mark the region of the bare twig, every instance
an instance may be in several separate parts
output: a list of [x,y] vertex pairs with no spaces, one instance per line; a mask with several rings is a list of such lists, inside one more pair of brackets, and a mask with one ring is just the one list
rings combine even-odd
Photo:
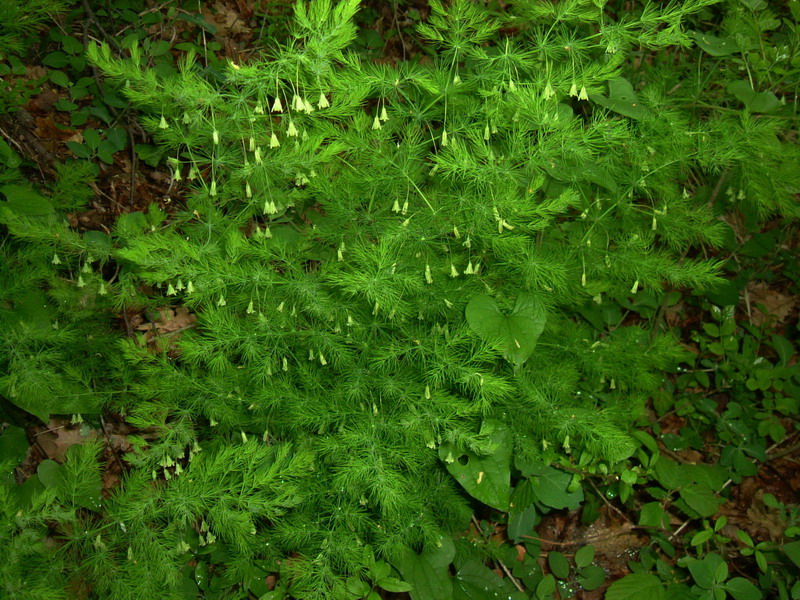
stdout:
[[513,575],[506,565],[502,561],[498,560],[496,561],[500,566],[509,579],[520,592],[524,592],[525,590],[524,588],[519,582]]

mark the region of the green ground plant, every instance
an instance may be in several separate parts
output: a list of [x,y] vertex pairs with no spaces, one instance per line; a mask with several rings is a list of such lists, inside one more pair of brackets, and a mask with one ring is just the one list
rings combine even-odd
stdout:
[[[703,255],[731,244],[732,229],[719,216],[739,210],[754,227],[768,217],[797,215],[798,151],[788,131],[796,116],[796,21],[757,2],[730,3],[720,23],[710,22],[712,0],[617,8],[600,1],[514,2],[502,13],[466,0],[430,4],[430,17],[416,29],[431,58],[379,65],[355,53],[357,0],[297,2],[291,35],[246,64],[198,61],[199,44],[187,46],[176,70],[136,34],[123,43],[127,59],[106,45],[90,45],[86,56],[136,109],[176,180],[191,189],[185,205],[168,215],[157,208],[121,215],[110,234],[72,231],[63,216],[85,202],[90,170],[72,166],[46,195],[23,182],[15,153],[5,147],[0,222],[6,227],[0,321],[9,335],[0,350],[0,392],[12,404],[46,421],[50,414],[119,414],[141,434],[131,435],[124,482],[103,493],[100,442],[76,444],[62,463],[44,460],[22,486],[5,479],[2,542],[13,558],[2,565],[5,589],[11,598],[263,598],[375,600],[383,592],[409,592],[413,600],[501,597],[548,599],[607,584],[590,545],[571,556],[549,551],[544,570],[528,537],[544,514],[581,508],[590,521],[598,499],[583,484],[597,477],[606,496],[640,511],[640,526],[653,529],[654,544],[605,597],[761,598],[754,579],[731,574],[719,552],[730,544],[715,517],[728,479],[747,476],[765,455],[764,437],[780,442],[787,434],[780,418],[797,414],[791,336],[769,335],[778,361],[752,369],[758,351],[722,308],[703,329],[697,362],[656,319],[689,287],[696,296],[722,294],[726,262]],[[714,426],[725,445],[718,465],[683,465],[662,454],[656,439],[632,427],[654,396],[657,411],[692,411],[692,427]],[[118,314],[155,312],[187,308],[198,320],[157,340],[113,331]],[[765,563],[763,589],[788,594],[796,580],[769,562],[796,563],[795,541],[772,547],[739,535],[743,555]],[[680,369],[678,389],[691,381],[734,390],[741,408],[718,414],[707,398],[670,397],[664,373]],[[504,516],[508,538],[529,548],[521,562],[512,545],[495,545],[487,521],[478,521],[477,539],[464,536],[474,512]],[[127,142],[112,128],[70,148],[80,157],[106,159]],[[6,474],[25,456],[24,430],[11,425],[0,436]],[[698,523],[676,564],[668,513]],[[486,566],[489,559],[514,566],[503,579]],[[775,500],[794,536],[796,515]],[[681,439],[658,439],[663,444],[695,443],[689,427]],[[646,484],[652,501],[642,504],[634,491]],[[280,576],[272,591],[264,581],[271,572]]]

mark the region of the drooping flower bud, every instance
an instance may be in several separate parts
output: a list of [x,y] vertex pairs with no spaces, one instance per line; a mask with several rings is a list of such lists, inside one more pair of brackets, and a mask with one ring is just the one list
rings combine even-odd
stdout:
[[276,96],[275,100],[272,106],[271,111],[275,113],[284,111],[283,110],[283,108],[280,96]]
[[304,107],[302,99],[299,95],[295,94],[294,94],[292,102],[292,108],[295,110],[301,111],[305,108]]
[[321,109],[326,108],[330,106],[330,104],[326,97],[324,93],[320,93],[320,96],[317,105],[319,109]]

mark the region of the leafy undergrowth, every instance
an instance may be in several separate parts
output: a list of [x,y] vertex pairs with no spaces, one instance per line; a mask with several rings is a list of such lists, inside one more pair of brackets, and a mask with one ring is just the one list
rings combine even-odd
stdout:
[[649,4],[574,0],[559,2],[298,2],[91,2],[41,0],[30,5],[8,1],[0,42],[0,235],[0,417],[0,553],[0,596],[17,599],[96,598],[539,600],[800,599],[800,468],[797,225],[800,163],[796,140],[800,3],[741,0]]

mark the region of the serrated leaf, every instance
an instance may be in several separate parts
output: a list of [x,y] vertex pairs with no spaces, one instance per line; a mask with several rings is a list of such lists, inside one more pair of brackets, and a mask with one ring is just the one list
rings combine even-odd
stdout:
[[651,574],[641,573],[634,573],[626,576],[612,583],[606,592],[605,600],[664,600],[666,595],[666,590],[659,578]]
[[508,315],[503,313],[495,300],[486,294],[473,297],[467,305],[465,314],[468,324],[478,335],[501,351],[506,359],[518,366],[524,363],[532,354],[546,322],[546,312],[542,303],[532,296],[522,294],[518,299],[513,312]]
[[691,484],[679,490],[680,496],[692,510],[696,511],[701,517],[710,517],[715,514],[721,505],[725,503],[725,499],[715,496],[708,487],[701,484]]
[[443,444],[439,449],[439,456],[445,463],[448,470],[471,496],[492,507],[504,511],[508,509],[510,492],[510,462],[512,447],[510,431],[500,421],[489,420],[483,425],[492,432],[487,436],[496,449],[493,453],[487,456],[479,456],[470,452],[460,452],[451,444]]

